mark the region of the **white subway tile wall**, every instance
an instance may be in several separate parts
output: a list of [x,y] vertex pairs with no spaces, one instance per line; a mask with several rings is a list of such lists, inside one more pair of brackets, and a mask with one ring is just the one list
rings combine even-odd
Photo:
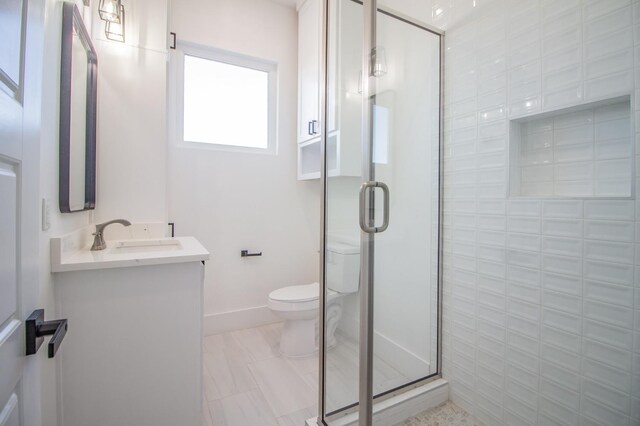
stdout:
[[[640,205],[636,202],[638,186],[633,173],[640,160],[628,161],[640,147],[640,132],[630,141],[640,115],[640,1],[634,0],[482,0],[470,17],[448,27],[445,39],[445,128],[443,250],[444,299],[443,326],[444,377],[450,380],[452,400],[488,425],[640,425]],[[520,178],[528,199],[508,198],[508,193],[510,120],[621,96],[630,96],[631,103],[612,105],[531,121],[522,126],[526,139]],[[473,8],[477,1],[451,0],[442,8]],[[630,199],[598,200],[589,197],[632,195]],[[444,15],[464,14],[447,9]]]

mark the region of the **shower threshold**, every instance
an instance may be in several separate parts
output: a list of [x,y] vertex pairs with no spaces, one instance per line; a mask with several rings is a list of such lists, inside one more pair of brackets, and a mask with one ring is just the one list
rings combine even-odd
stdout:
[[[400,423],[409,418],[444,403],[448,400],[449,390],[448,380],[443,379],[437,379],[417,387],[374,404],[373,409],[374,423],[391,425]],[[328,424],[331,426],[356,426],[358,423],[358,413],[354,412],[332,420]],[[311,418],[306,421],[306,426],[318,426],[317,418]]]

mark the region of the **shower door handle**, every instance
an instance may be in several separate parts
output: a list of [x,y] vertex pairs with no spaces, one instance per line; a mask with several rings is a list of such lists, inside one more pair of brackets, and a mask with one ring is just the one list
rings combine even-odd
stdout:
[[[389,224],[389,189],[387,185],[381,182],[373,181],[365,182],[361,185],[359,195],[359,224],[363,232],[372,234],[377,233],[384,232],[387,228]],[[378,227],[369,225],[368,222],[366,203],[366,194],[369,189],[375,190],[375,188],[381,188],[384,194],[383,209],[384,216],[382,225]]]

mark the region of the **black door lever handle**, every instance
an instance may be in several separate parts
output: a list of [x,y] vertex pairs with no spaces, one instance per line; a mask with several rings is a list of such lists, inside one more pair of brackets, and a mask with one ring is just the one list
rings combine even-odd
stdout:
[[27,319],[25,323],[26,335],[26,355],[31,355],[37,353],[44,340],[44,336],[49,335],[53,335],[48,345],[48,358],[53,358],[65,336],[68,326],[67,319],[63,319],[48,321],[44,321],[44,309],[33,310],[33,312]]

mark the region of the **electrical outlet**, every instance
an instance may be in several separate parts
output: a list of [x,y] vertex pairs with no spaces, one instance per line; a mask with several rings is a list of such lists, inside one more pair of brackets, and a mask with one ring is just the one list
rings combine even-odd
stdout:
[[51,212],[50,205],[48,199],[44,198],[42,200],[41,219],[42,217],[42,231],[46,231],[50,229],[51,223]]

